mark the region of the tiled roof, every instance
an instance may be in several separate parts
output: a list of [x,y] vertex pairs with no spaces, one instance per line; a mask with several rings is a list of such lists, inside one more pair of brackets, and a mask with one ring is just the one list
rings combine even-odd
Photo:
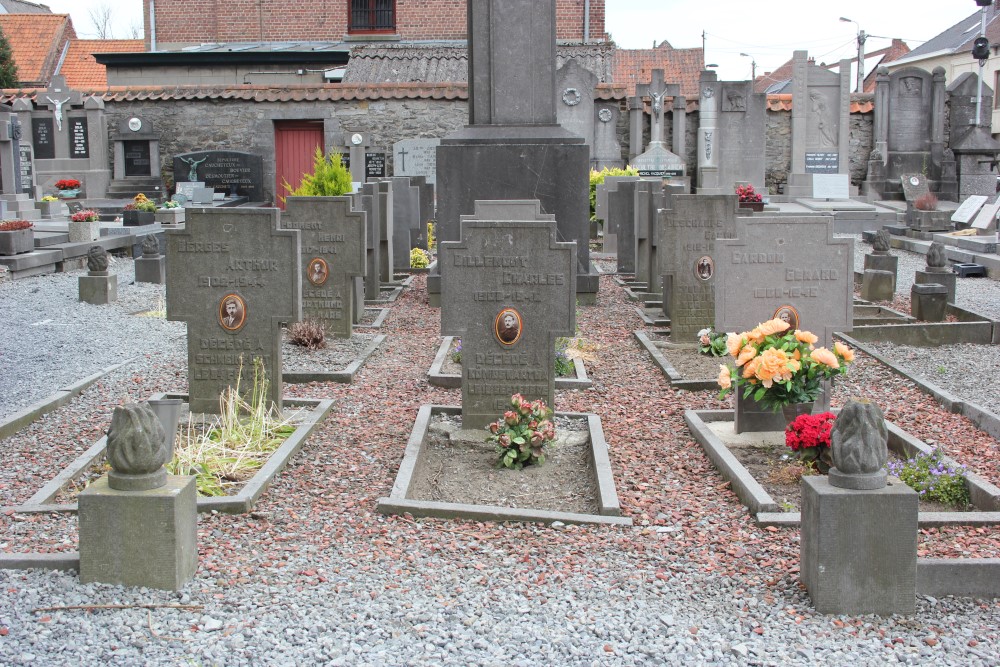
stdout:
[[660,69],[664,70],[664,80],[668,83],[679,83],[681,94],[689,98],[698,98],[700,76],[704,66],[704,57],[702,48],[676,49],[665,41],[653,49],[616,49],[614,55],[614,82],[627,88],[628,96],[635,96],[635,85],[647,83],[651,80],[651,70]]
[[791,59],[772,72],[767,72],[755,79],[754,86],[754,92],[761,93],[766,92],[770,95],[780,93],[784,86],[791,80],[793,69],[793,59]]
[[0,0],[0,14],[4,13],[9,14],[28,14],[32,13],[37,14],[41,13],[48,14],[53,13],[46,5],[23,1],[24,0]]
[[[447,44],[380,44],[364,45],[353,48],[343,79],[343,83],[407,83],[411,82],[450,83],[467,82],[468,73],[467,48],[464,42]],[[612,44],[607,43],[591,45],[558,45],[557,50],[557,67],[572,59],[595,74],[601,83],[609,82],[612,77]]]
[[27,85],[47,85],[54,71],[66,40],[75,36],[67,14],[35,14],[0,14],[0,26],[10,45],[18,71],[18,81]]
[[[981,10],[977,10],[972,14],[913,50],[909,53],[907,57],[918,58],[941,52],[970,51],[972,39],[978,36],[981,22]],[[994,23],[1000,9],[995,5],[987,8],[988,35],[990,31],[989,27]]]
[[84,89],[103,88],[107,86],[106,66],[98,64],[93,54],[97,53],[130,52],[143,52],[145,48],[143,39],[135,40],[72,40],[58,73],[64,76],[68,87],[75,89]]
[[[780,94],[767,94],[767,108],[771,111],[791,111],[793,106],[791,93],[784,93]],[[858,95],[856,94],[851,96],[850,109],[850,113],[868,113],[873,111],[874,107],[874,96],[870,94],[866,94]]]

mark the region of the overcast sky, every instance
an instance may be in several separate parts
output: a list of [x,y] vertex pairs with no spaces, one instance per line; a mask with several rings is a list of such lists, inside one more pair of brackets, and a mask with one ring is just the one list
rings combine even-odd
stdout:
[[[627,48],[646,48],[665,40],[678,49],[702,46],[702,32],[706,33],[706,62],[719,64],[720,79],[739,80],[751,78],[751,60],[756,61],[758,74],[775,69],[790,58],[794,49],[805,49],[820,62],[833,62],[856,55],[858,26],[871,36],[865,46],[867,52],[887,46],[891,37],[903,38],[913,48],[979,10],[974,0],[842,0],[827,3],[803,0],[606,0],[607,30],[618,45]],[[112,8],[114,16],[114,37],[130,38],[132,26],[142,27],[142,0],[41,0],[57,13],[71,13],[76,32],[82,37],[95,37],[90,12],[103,5]],[[839,22],[841,16],[860,23]],[[752,57],[740,57],[741,51]]]

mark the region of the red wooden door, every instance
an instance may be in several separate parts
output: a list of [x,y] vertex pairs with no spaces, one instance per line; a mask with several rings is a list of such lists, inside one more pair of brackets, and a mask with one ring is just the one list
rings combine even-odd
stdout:
[[293,190],[300,185],[303,175],[312,172],[316,147],[323,148],[323,121],[275,121],[276,192],[276,203],[279,208],[284,209],[284,203],[281,198],[288,195],[289,191],[283,184],[287,182]]

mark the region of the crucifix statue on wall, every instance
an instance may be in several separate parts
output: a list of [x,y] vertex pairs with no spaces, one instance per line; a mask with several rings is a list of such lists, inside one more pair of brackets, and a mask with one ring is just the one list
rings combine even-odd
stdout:
[[62,125],[63,111],[62,108],[63,104],[71,100],[72,98],[68,97],[62,100],[54,100],[50,97],[45,98],[53,105],[53,113],[55,120],[57,131],[62,131]]

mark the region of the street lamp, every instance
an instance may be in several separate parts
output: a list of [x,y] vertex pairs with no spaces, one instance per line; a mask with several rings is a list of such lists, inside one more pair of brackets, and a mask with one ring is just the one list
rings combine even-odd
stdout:
[[977,5],[982,8],[979,37],[975,39],[972,53],[974,58],[978,60],[979,66],[979,78],[977,95],[976,118],[973,125],[978,126],[982,125],[982,98],[983,76],[986,62],[989,57],[989,53],[990,47],[988,38],[985,37],[986,29],[986,13],[988,8],[993,4],[993,0],[975,0]]
[[845,17],[841,17],[838,19],[842,22],[854,23],[858,29],[857,37],[858,51],[858,63],[857,86],[857,92],[863,92],[864,80],[864,45],[867,37],[866,33],[862,30],[857,22]]
[[754,58],[751,54],[745,53],[738,54],[743,57],[750,57],[752,62],[751,61],[752,73],[752,81],[756,81],[756,63]]

